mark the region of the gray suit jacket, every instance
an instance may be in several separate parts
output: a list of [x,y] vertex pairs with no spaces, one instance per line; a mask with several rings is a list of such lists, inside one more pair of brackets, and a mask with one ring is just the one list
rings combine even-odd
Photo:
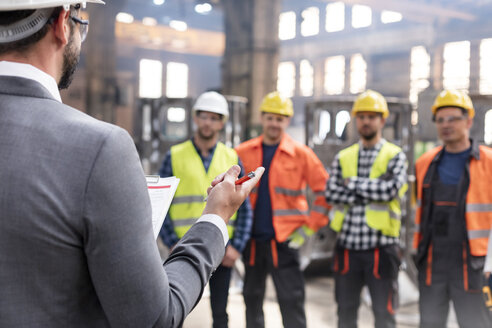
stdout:
[[151,209],[144,176],[132,139],[123,129],[97,120],[58,102],[37,82],[21,78],[0,76],[0,327],[177,327],[196,303],[214,268],[219,265],[224,253],[224,242],[220,231],[214,224],[197,223],[180,242],[163,267],[152,232]]

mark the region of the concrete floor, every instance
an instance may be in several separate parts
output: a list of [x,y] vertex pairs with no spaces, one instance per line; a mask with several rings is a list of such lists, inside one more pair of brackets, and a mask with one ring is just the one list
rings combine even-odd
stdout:
[[[308,328],[315,328],[322,327],[333,328],[337,327],[336,305],[334,298],[334,281],[325,265],[321,261],[310,273],[306,278],[306,300],[305,305]],[[418,327],[419,320],[418,309],[418,291],[403,272],[399,274],[400,307],[396,312],[397,328],[413,328]],[[230,328],[245,328],[245,307],[241,292],[241,280],[233,275],[229,296],[228,311]],[[183,328],[201,328],[212,327],[212,322],[208,289],[205,289],[203,298],[185,320]],[[271,328],[283,327],[279,308],[276,299],[273,283],[269,277],[267,284],[267,289],[263,308],[265,316],[265,328]],[[370,298],[367,291],[363,291],[361,305],[359,309],[358,328],[374,328],[374,320],[370,306]],[[451,304],[447,328],[458,328],[455,315]],[[168,250],[158,238],[159,249],[163,260],[168,256]],[[236,267],[241,272],[245,272],[240,261]]]
[[[337,323],[336,310],[336,306],[334,300],[334,280],[330,277],[322,276],[306,278],[306,307],[307,325],[312,328],[319,327],[336,327]],[[265,322],[265,327],[275,328],[282,327],[281,315],[277,304],[272,281],[270,279],[267,284],[267,291],[264,304]],[[205,296],[185,321],[184,328],[197,328],[212,327],[209,297]],[[240,328],[245,326],[245,308],[242,297],[238,290],[233,287],[230,294],[228,307],[229,321],[229,327]],[[402,328],[418,327],[418,308],[416,303],[412,302],[401,306],[398,312],[397,319],[398,323],[397,327]],[[358,324],[359,328],[367,328],[374,327],[374,321],[372,313],[369,306],[364,303],[359,310],[359,317]]]

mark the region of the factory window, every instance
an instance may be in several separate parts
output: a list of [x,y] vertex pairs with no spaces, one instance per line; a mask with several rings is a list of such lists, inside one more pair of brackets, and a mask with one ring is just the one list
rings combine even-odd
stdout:
[[367,71],[367,65],[362,55],[360,54],[355,54],[351,56],[350,67],[350,92],[353,94],[359,93],[364,91],[366,87]]
[[330,113],[324,110],[319,110],[315,113],[320,116],[318,116],[318,132],[316,136],[315,141],[317,144],[322,144],[327,138],[328,134],[330,131],[331,124],[331,120]]
[[155,60],[145,59],[141,59],[139,66],[139,98],[160,98],[162,95],[162,71],[163,67],[162,62]]
[[381,22],[384,24],[393,23],[398,22],[402,20],[402,14],[398,12],[393,11],[383,10],[381,14]]
[[485,116],[484,134],[484,140],[487,145],[491,145],[492,143],[492,109],[490,109],[486,112]]
[[343,2],[335,2],[327,5],[326,8],[326,21],[325,28],[327,32],[335,32],[344,30],[345,20],[345,7]]
[[345,140],[346,138],[346,133],[345,135],[346,128],[348,124],[350,121],[350,114],[348,111],[344,110],[339,112],[338,112],[336,116],[336,121],[335,132],[338,138]]
[[295,38],[296,34],[296,16],[295,12],[291,11],[287,12],[285,12],[280,14],[279,21],[279,39],[282,40],[287,40]]
[[480,73],[479,90],[480,94],[492,94],[492,39],[485,39],[481,41],[480,48]]
[[166,96],[170,98],[184,98],[188,96],[188,65],[182,63],[172,62],[167,63]]
[[283,96],[287,97],[291,97],[294,95],[296,78],[296,73],[295,64],[292,62],[280,62],[278,68],[278,72],[277,89]]
[[186,112],[184,108],[176,107],[169,107],[167,113],[167,118],[169,122],[175,122],[179,123],[180,122],[184,122],[186,117]]
[[412,104],[416,105],[418,102],[418,96],[420,92],[424,90],[429,86],[430,68],[430,57],[426,50],[424,46],[416,46],[411,49],[411,53],[410,82],[410,86],[409,99]]
[[303,10],[301,15],[303,20],[301,24],[301,35],[304,36],[310,36],[315,35],[319,33],[319,9],[316,7],[310,7]]
[[312,96],[313,94],[314,82],[314,72],[313,67],[308,60],[301,60],[300,65],[300,92],[302,96]]
[[328,57],[325,62],[325,72],[324,85],[325,93],[329,95],[333,95],[342,94],[344,90],[345,84],[345,56],[334,56],[332,57]]
[[469,86],[470,66],[470,41],[462,41],[460,42],[456,42],[446,43],[444,47],[443,57],[444,61],[443,70],[443,85],[445,89],[457,89],[468,90]]
[[361,28],[370,26],[372,23],[372,11],[370,7],[369,6],[361,5],[354,5],[352,8],[352,27],[355,28]]

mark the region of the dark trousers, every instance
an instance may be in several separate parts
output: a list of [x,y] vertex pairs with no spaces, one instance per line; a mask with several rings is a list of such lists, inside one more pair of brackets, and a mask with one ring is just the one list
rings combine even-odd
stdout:
[[[421,321],[420,328],[445,328],[451,300],[453,303],[460,328],[491,328],[492,324],[483,297],[481,289],[483,276],[482,269],[472,269],[469,265],[463,266],[463,247],[444,245],[439,246],[434,245],[430,250],[432,257],[428,257],[419,264],[419,287],[420,295],[419,304]],[[473,286],[464,280],[465,271]]]
[[304,278],[300,269],[298,251],[288,247],[287,243],[249,241],[247,245],[243,257],[245,264],[245,278],[243,290],[243,294],[246,307],[246,328],[264,328],[263,299],[264,301],[267,274],[271,274],[273,280],[282,317],[284,327],[289,328],[302,328],[306,327],[306,321],[304,307],[305,294],[304,285]]
[[228,299],[229,286],[231,277],[231,272],[232,268],[220,265],[213,274],[209,282],[210,286],[210,299],[213,321],[213,328],[228,328],[228,317],[226,309],[227,305]]
[[338,248],[337,249],[334,261],[335,283],[335,298],[338,305],[338,328],[357,328],[357,317],[360,300],[361,291],[364,285],[367,285],[371,296],[373,313],[375,318],[375,327],[380,328],[392,328],[396,326],[394,314],[398,304],[398,292],[397,278],[400,261],[398,253],[398,248],[395,246],[386,246],[386,247],[365,251],[350,251],[346,249]]

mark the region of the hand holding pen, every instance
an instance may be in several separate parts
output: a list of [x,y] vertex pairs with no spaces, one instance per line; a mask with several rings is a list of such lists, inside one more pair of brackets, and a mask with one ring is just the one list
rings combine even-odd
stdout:
[[255,173],[253,170],[246,175],[239,179],[235,181],[235,185],[239,185],[250,179],[255,177]]
[[[255,177],[256,175],[255,171],[251,171],[246,175],[241,178],[240,178],[235,181],[235,185],[240,185],[249,180]],[[210,191],[214,186],[214,182],[212,182],[212,186],[208,188],[207,193],[208,194],[210,193]],[[213,181],[216,181],[220,176],[220,180],[219,182],[223,180],[223,177],[224,176],[220,175]],[[208,197],[208,195],[204,198],[205,203],[207,201]]]
[[215,214],[220,216],[227,224],[231,216],[235,213],[254,187],[257,185],[265,169],[262,167],[258,167],[254,172],[254,176],[248,174],[248,178],[245,178],[241,184],[237,178],[241,171],[239,165],[234,165],[226,172],[216,177],[207,191],[208,195],[208,199],[203,214]]

